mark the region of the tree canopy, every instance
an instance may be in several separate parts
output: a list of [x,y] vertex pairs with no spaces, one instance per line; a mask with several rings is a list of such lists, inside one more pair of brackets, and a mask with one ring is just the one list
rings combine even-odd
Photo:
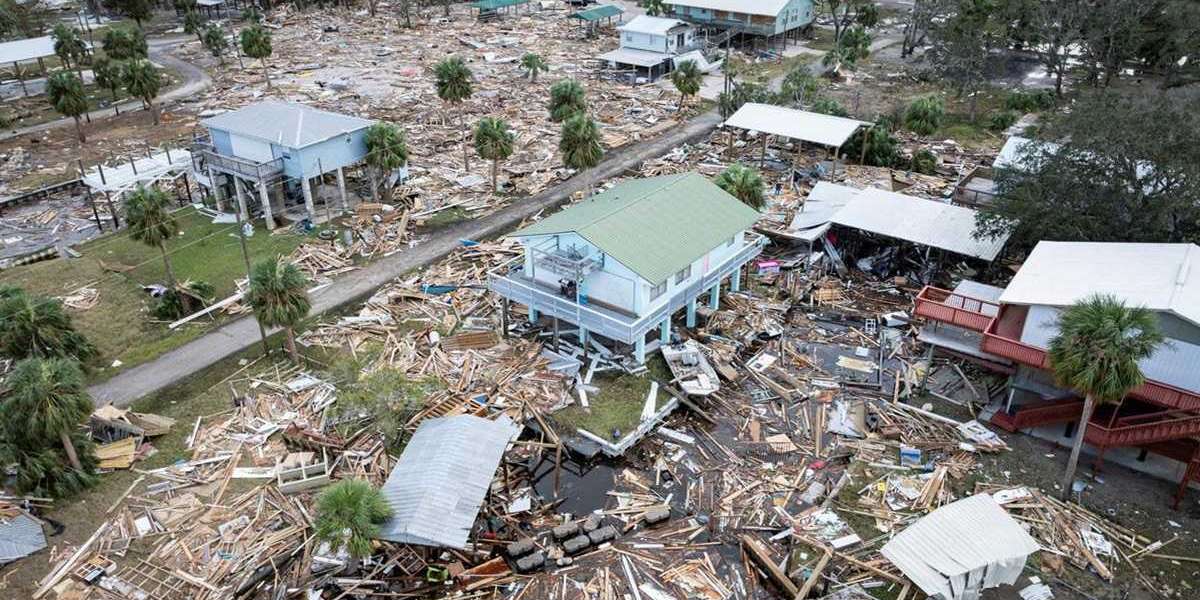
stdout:
[[392,195],[392,186],[387,184],[387,179],[393,171],[405,165],[408,159],[408,151],[405,133],[397,125],[385,122],[377,122],[368,129],[365,136],[365,143],[367,148],[366,163],[372,170],[373,189],[371,194],[375,195],[379,185],[383,186],[384,201],[390,202]]
[[272,55],[273,50],[271,33],[262,25],[256,24],[242,30],[240,36],[242,53],[249,57],[260,59],[267,88],[271,89],[271,83],[267,66],[266,59]]
[[693,96],[700,91],[703,80],[703,76],[694,60],[687,60],[676,65],[676,69],[670,75],[671,80],[676,90],[680,92],[680,96],[679,107],[682,108],[685,99],[689,96]]
[[550,117],[553,122],[563,122],[577,114],[586,112],[587,106],[585,91],[581,83],[577,80],[568,78],[556,82],[550,89],[550,101],[549,105]]
[[528,52],[522,56],[520,63],[521,68],[525,69],[531,82],[537,82],[537,77],[539,72],[545,72],[550,69],[544,59],[536,53]]
[[247,299],[260,323],[266,327],[280,327],[284,329],[289,352],[295,362],[300,363],[294,340],[294,329],[307,315],[311,309],[311,303],[307,290],[309,283],[307,278],[297,266],[280,256],[274,260],[266,260],[255,265],[252,271]]
[[336,552],[345,547],[353,559],[367,558],[372,552],[372,540],[379,534],[379,526],[391,516],[391,509],[380,491],[371,486],[368,481],[348,479],[337,482],[323,491],[318,498],[314,523],[314,536],[320,541],[329,544],[331,551]]
[[161,76],[157,68],[147,59],[134,59],[125,63],[123,75],[126,89],[130,95],[141,99],[151,111],[154,123],[158,125],[159,121],[158,107],[154,102],[162,86]]
[[497,174],[499,161],[509,158],[513,152],[513,145],[515,141],[515,135],[509,128],[508,123],[501,118],[485,117],[478,122],[474,132],[474,144],[477,154],[482,158],[492,162],[491,175],[493,192],[497,192]]
[[86,141],[81,122],[80,117],[87,112],[88,106],[81,81],[75,73],[68,71],[59,71],[51,74],[47,80],[47,94],[51,104],[58,113],[73,118],[78,138],[81,143]]
[[55,357],[68,357],[85,362],[96,356],[96,349],[86,338],[75,329],[71,318],[59,300],[30,294],[16,288],[6,288],[0,298],[0,355],[17,360],[32,357],[50,358]]
[[581,171],[597,166],[603,156],[599,129],[594,120],[584,113],[578,113],[563,122],[559,148],[563,155],[564,164],[569,167]]
[[983,208],[977,219],[977,235],[992,235],[1016,227],[1009,247],[1028,250],[1040,240],[1131,242],[1187,242],[1200,237],[1200,145],[1200,116],[1194,108],[1199,100],[1197,91],[1180,89],[1137,96],[1103,91],[1079,101],[1069,113],[1056,116],[1039,133],[1040,142],[1026,146],[1015,159],[1020,168],[1002,168],[995,176],[998,197],[992,205]]
[[724,170],[715,178],[714,183],[723,190],[754,209],[759,210],[765,207],[764,184],[761,176],[757,170],[735,162]]

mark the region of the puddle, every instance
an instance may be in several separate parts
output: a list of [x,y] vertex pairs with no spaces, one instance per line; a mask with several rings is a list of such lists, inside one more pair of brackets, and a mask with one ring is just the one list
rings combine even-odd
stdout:
[[[562,501],[557,508],[558,513],[570,513],[577,516],[583,515],[605,508],[612,499],[607,493],[614,488],[614,467],[604,462],[599,461],[583,464],[563,458],[559,487],[559,497]],[[554,501],[555,467],[552,453],[548,454],[546,460],[542,460],[534,469],[532,477],[536,492],[548,502]]]

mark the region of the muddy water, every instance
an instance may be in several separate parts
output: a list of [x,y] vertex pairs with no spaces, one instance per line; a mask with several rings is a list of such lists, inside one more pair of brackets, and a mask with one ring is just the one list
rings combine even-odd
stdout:
[[[614,466],[604,461],[598,460],[583,464],[563,458],[559,487],[559,498],[563,499],[556,512],[581,516],[606,507],[612,498],[607,493],[614,489]],[[554,500],[555,467],[552,457],[542,461],[533,471],[534,487],[538,494],[548,502]]]

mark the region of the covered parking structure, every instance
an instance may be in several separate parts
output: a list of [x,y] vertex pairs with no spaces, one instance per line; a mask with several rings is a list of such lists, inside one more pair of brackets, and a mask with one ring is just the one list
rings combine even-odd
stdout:
[[793,165],[794,170],[804,141],[833,149],[833,164],[835,173],[842,146],[862,127],[872,127],[873,123],[847,118],[760,103],[746,103],[724,122],[723,126],[730,128],[729,141],[731,150],[734,140],[734,128],[763,134],[760,164],[765,163],[768,136],[774,136],[795,140],[802,144],[796,149]]
[[[25,80],[20,68],[21,63],[32,61],[36,61],[42,74],[46,76],[47,70],[44,62],[45,58],[55,56],[54,45],[54,40],[52,36],[43,36],[39,37],[23,39],[0,43],[0,65],[12,65],[15,75],[20,82],[23,94],[28,96]],[[90,52],[92,46],[84,40],[84,47]]]
[[580,27],[585,28],[588,35],[593,35],[597,27],[601,25],[611,25],[614,18],[619,18],[625,12],[622,7],[615,5],[600,5],[570,14],[570,18],[579,22]]

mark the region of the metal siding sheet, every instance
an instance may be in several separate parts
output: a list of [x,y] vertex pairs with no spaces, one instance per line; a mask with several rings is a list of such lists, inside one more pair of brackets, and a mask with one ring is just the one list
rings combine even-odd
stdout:
[[469,535],[496,470],[511,439],[518,434],[521,429],[505,416],[493,421],[468,414],[427,420],[422,423],[411,439],[382,489],[385,498],[394,514],[381,528],[379,538],[401,543],[465,548]]
[[5,522],[0,522],[0,566],[25,557],[45,548],[47,544],[41,524],[36,520],[25,514],[20,514]]

